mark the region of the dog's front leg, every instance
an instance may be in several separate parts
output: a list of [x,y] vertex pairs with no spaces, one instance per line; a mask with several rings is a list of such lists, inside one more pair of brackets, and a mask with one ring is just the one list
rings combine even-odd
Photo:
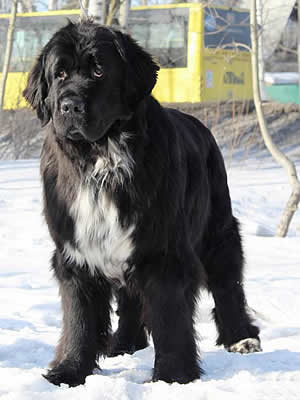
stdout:
[[[194,307],[189,303],[190,294],[185,286],[185,282],[173,273],[168,274],[164,273],[150,277],[144,287],[144,294],[149,307],[152,333],[155,350],[155,361],[153,377],[153,381],[162,380],[170,383],[172,382],[187,383],[200,377],[201,370],[198,361],[197,351],[193,323],[193,313]],[[152,271],[156,269],[157,265],[152,267]],[[175,271],[179,266],[174,266]]]
[[110,329],[110,323],[109,304],[111,292],[110,287],[107,282],[97,280],[90,276],[88,272],[73,264],[72,265],[62,261],[63,257],[56,253],[53,259],[53,266],[55,275],[59,282],[59,288],[61,297],[63,314],[63,326],[61,338],[57,347],[55,359],[49,366],[52,367],[44,377],[50,382],[57,385],[64,383],[70,386],[76,386],[85,382],[86,376],[92,373],[93,369],[97,366],[96,362],[97,358],[100,353],[105,353],[108,342],[108,337]]

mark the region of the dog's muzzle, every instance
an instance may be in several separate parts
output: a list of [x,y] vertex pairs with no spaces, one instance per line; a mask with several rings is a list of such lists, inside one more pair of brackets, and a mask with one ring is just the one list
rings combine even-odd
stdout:
[[85,102],[81,98],[74,96],[70,97],[66,97],[61,100],[59,108],[60,114],[74,126],[68,131],[66,135],[67,139],[74,141],[78,141],[85,140],[85,138],[80,129],[76,128],[76,126],[80,125],[81,121],[86,115],[86,109]]
[[85,103],[79,98],[72,97],[68,98],[64,98],[61,102],[60,107],[60,111],[62,115],[73,117],[83,116],[86,112],[86,110]]

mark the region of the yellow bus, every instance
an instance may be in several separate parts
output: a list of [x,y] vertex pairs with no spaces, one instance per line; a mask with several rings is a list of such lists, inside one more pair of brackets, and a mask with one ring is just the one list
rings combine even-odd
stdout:
[[[189,102],[193,103],[232,100],[248,100],[252,98],[252,85],[250,51],[250,34],[249,11],[240,9],[231,9],[224,7],[211,7],[195,3],[135,7],[130,10],[129,19],[129,33],[148,51],[156,58],[161,67],[157,84],[152,93],[159,101],[175,103]],[[67,19],[77,20],[81,10],[60,10],[58,11],[27,13],[17,15],[12,55],[4,102],[4,109],[13,109],[25,107],[26,103],[21,95],[29,70],[41,48],[58,28],[66,24]],[[9,14],[0,14],[0,71],[2,70]]]

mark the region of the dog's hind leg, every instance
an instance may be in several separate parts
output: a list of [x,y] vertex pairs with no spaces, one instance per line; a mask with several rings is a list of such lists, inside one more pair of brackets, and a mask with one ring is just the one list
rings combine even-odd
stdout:
[[208,279],[208,287],[212,294],[215,302],[215,306],[213,314],[219,334],[217,341],[217,345],[223,345],[228,351],[246,353],[261,351],[259,335],[259,329],[252,322],[250,317],[246,309],[246,300],[243,285],[243,256],[240,235],[238,229],[237,221],[233,218],[232,226],[226,232],[223,236],[219,234],[214,240],[217,246],[210,251],[204,261]]
[[148,342],[145,324],[144,321],[144,314],[143,305],[140,296],[136,293],[125,288],[121,288],[116,293],[118,308],[117,312],[119,316],[118,328],[112,338],[112,342],[110,348],[109,356],[113,357],[118,355],[127,353],[131,354],[148,346]]
[[62,255],[57,251],[53,258],[53,268],[58,281],[62,304],[63,316],[63,326],[61,338],[57,348],[55,360],[50,365],[50,369],[44,377],[50,382],[57,385],[64,383],[70,386],[76,386],[84,383],[87,375],[92,374],[94,368],[97,367],[97,359],[99,355],[107,352],[110,330],[110,306],[111,288],[107,281],[93,277],[84,270],[78,266],[65,262]]

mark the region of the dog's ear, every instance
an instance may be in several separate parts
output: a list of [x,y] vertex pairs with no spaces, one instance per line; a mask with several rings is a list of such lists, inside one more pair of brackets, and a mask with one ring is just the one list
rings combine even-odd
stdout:
[[23,95],[28,102],[36,112],[39,119],[40,119],[42,126],[45,126],[49,121],[51,116],[50,111],[45,101],[48,95],[48,85],[45,76],[45,63],[44,61],[45,55],[41,54],[36,61],[34,65],[29,74],[27,85],[23,92]]
[[117,31],[117,40],[114,42],[121,57],[127,66],[127,75],[125,85],[125,93],[128,98],[129,104],[133,106],[137,105],[143,98],[150,94],[157,81],[157,73],[160,68],[149,54],[128,35]]

